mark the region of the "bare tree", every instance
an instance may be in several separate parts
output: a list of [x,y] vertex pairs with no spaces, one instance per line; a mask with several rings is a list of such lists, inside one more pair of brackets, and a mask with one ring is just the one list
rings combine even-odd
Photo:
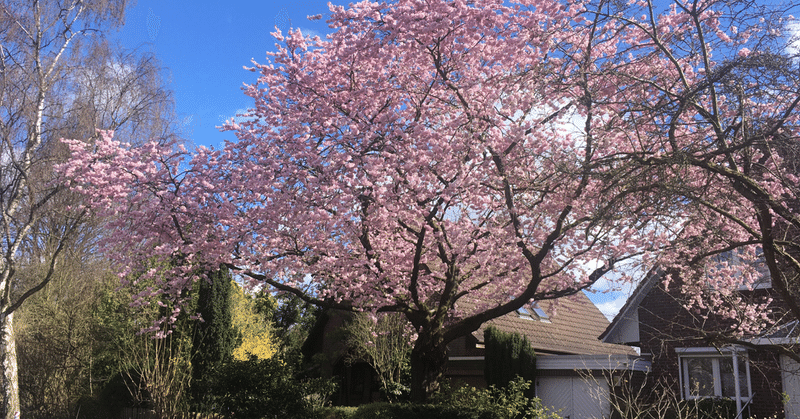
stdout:
[[372,317],[366,313],[356,313],[344,328],[347,335],[347,345],[350,351],[348,358],[349,362],[365,361],[376,371],[381,382],[381,387],[390,402],[396,401],[403,393],[407,393],[410,389],[401,382],[403,370],[410,368],[410,326],[401,315],[394,313],[381,313],[376,317]]
[[122,23],[127,2],[70,0],[45,2],[10,0],[0,4],[0,326],[0,359],[3,363],[1,412],[4,418],[19,417],[18,373],[13,316],[25,301],[46,287],[62,267],[63,255],[81,241],[90,248],[97,233],[88,221],[78,201],[59,181],[51,168],[63,158],[59,137],[94,138],[98,129],[116,130],[123,138],[170,136],[171,94],[163,88],[158,64],[152,57],[134,52],[121,52],[103,38],[101,29],[116,27]]
[[664,379],[650,376],[637,376],[633,374],[614,372],[605,370],[598,374],[592,374],[585,371],[579,371],[581,378],[590,383],[608,383],[612,385],[612,391],[606,392],[591,392],[591,397],[600,403],[609,405],[611,417],[626,419],[665,419],[669,418],[680,419],[698,418],[719,419],[728,418],[731,412],[725,408],[729,406],[726,401],[718,400],[704,400],[699,399],[683,400],[680,393]]
[[119,348],[119,354],[123,369],[123,373],[126,377],[125,383],[129,386],[129,390],[134,399],[140,402],[150,402],[158,418],[172,418],[185,407],[186,396],[191,380],[191,337],[185,336],[171,335],[167,338],[155,339],[149,335],[138,335],[129,345]]
[[[98,363],[97,353],[108,344],[104,342],[96,342],[99,322],[95,314],[102,296],[101,290],[105,288],[113,289],[118,281],[102,261],[87,261],[82,252],[66,251],[48,286],[28,300],[15,315],[15,323],[19,369],[21,409],[25,416],[53,418],[74,418],[79,410],[84,411],[79,405],[81,397],[96,395],[99,385],[108,379],[102,374],[94,374],[93,365]],[[33,265],[20,272],[27,278],[40,278],[45,266]]]

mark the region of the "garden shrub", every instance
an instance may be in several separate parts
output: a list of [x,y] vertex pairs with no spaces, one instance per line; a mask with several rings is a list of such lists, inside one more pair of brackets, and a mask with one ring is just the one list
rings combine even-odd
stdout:
[[390,411],[392,404],[387,402],[377,402],[359,406],[357,410],[351,419],[369,419],[390,418],[394,416]]
[[[504,387],[517,377],[521,377],[525,380],[533,380],[536,374],[536,357],[534,349],[527,337],[518,333],[510,333],[504,332],[490,325],[484,332],[485,352],[485,375],[488,386]],[[533,388],[528,388],[527,393],[528,397],[533,397]]]
[[670,406],[665,410],[660,410],[654,406],[645,410],[643,414],[630,419],[680,419],[684,418],[699,419],[735,419],[737,411],[735,401],[725,398],[707,398],[698,400],[680,400]]
[[488,417],[502,419],[559,419],[558,415],[550,412],[542,406],[540,399],[533,397],[528,397],[532,383],[519,377],[510,381],[505,387],[491,386],[487,389],[479,389],[469,386],[465,386],[452,389],[446,387],[434,399],[437,403],[465,408],[471,408],[489,411],[496,415]]
[[690,415],[699,419],[735,419],[737,411],[735,401],[728,399],[707,398],[695,401],[691,400],[681,402],[680,406],[684,413],[681,417],[685,417]]
[[381,402],[361,406],[350,419],[404,419],[408,418],[421,419],[505,419],[489,409],[438,404],[388,403]]
[[520,378],[515,378],[504,388],[491,387],[487,389],[478,389],[467,386],[451,389],[446,386],[443,390],[432,398],[430,404],[388,403],[374,403],[360,407],[350,419],[405,419],[409,418],[418,419],[558,419],[557,415],[548,412],[541,404],[540,399],[527,397],[525,393],[529,390],[531,383]]
[[216,388],[210,400],[214,408],[213,412],[239,419],[260,419],[264,418],[307,419],[317,417],[321,401],[326,399],[335,387],[331,382],[319,379],[302,381],[295,378],[291,367],[278,358],[260,359],[254,358],[244,361],[232,361],[222,367],[220,375],[216,381]]
[[344,406],[330,406],[319,409],[317,417],[319,419],[353,419],[358,407]]

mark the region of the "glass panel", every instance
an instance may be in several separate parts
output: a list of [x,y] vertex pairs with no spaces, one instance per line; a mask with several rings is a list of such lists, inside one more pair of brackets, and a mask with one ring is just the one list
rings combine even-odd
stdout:
[[722,393],[722,397],[734,398],[736,397],[733,364],[732,358],[719,358]]
[[694,396],[715,396],[714,391],[713,358],[686,358],[688,370],[688,381],[690,394]]
[[527,308],[523,306],[517,309],[517,312],[521,318],[529,319],[533,319],[532,315],[531,314],[527,309]]
[[532,302],[531,306],[536,314],[539,318],[541,320],[545,320],[549,319],[549,317],[545,311],[539,306],[537,302]]
[[[735,383],[733,365],[733,359],[728,357],[719,359],[720,365],[720,373],[722,392],[722,396],[732,398],[736,397],[735,388]],[[749,388],[747,378],[747,371],[746,358],[739,356],[738,361],[739,382],[740,390],[740,397],[747,398],[749,394]]]
[[749,385],[747,373],[747,358],[740,356],[738,359],[738,366],[740,387],[741,397],[749,397]]

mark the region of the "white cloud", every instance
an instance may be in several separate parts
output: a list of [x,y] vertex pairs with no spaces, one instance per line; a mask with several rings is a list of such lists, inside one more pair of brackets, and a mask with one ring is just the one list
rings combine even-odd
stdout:
[[639,284],[644,276],[641,273],[643,267],[638,266],[635,268],[629,266],[626,272],[633,281],[622,281],[619,274],[610,274],[598,280],[586,294],[589,298],[608,319],[612,320],[620,310]]
[[304,37],[305,36],[309,36],[313,38],[313,37],[318,36],[323,39],[326,37],[318,31],[313,29],[307,28],[299,27],[300,30]]
[[800,22],[795,21],[786,25],[788,32],[786,35],[787,41],[786,52],[792,55],[800,54]]
[[627,293],[617,292],[611,292],[609,293],[586,293],[589,297],[608,320],[611,321],[625,304],[629,296]]

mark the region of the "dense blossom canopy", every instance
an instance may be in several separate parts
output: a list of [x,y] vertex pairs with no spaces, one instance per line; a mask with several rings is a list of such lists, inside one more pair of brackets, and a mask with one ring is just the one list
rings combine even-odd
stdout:
[[[76,142],[73,170],[85,170],[83,180],[95,188],[101,207],[125,212],[116,242],[122,245],[124,258],[157,256],[235,265],[289,285],[312,278],[323,294],[367,308],[423,304],[441,295],[446,285],[500,302],[519,295],[535,277],[540,295],[582,287],[596,268],[638,254],[659,240],[660,230],[647,227],[636,195],[625,192],[623,163],[608,158],[627,146],[605,127],[612,117],[591,114],[584,89],[564,75],[565,67],[579,73],[563,48],[587,33],[572,21],[582,8],[549,1],[521,8],[490,1],[477,6],[458,2],[403,2],[389,4],[360,3],[349,9],[334,8],[331,24],[335,31],[327,40],[305,38],[298,30],[276,35],[283,44],[267,65],[254,64],[260,79],[245,91],[256,103],[250,112],[225,125],[238,136],[222,150],[199,149],[180,176],[157,149],[124,150],[109,140],[81,150]],[[135,185],[133,198],[123,185]],[[113,156],[112,162],[97,156]]]
[[[400,1],[331,7],[331,35],[324,39],[306,37],[298,30],[274,34],[281,43],[266,64],[253,63],[258,82],[244,88],[254,107],[223,127],[238,138],[220,150],[200,148],[185,162],[185,154],[155,145],[132,149],[113,141],[109,132],[93,145],[70,141],[75,158],[62,170],[91,197],[94,208],[117,215],[112,253],[129,274],[159,257],[182,269],[154,291],[180,298],[198,264],[227,264],[247,276],[319,303],[347,305],[366,310],[402,312],[418,332],[417,349],[443,351],[447,342],[534,299],[556,298],[582,291],[625,261],[673,266],[684,271],[696,306],[725,309],[739,285],[752,285],[763,270],[748,267],[768,250],[763,213],[753,202],[768,202],[767,212],[799,225],[784,203],[796,195],[797,179],[777,149],[796,134],[797,79],[772,64],[780,55],[766,51],[772,28],[713,0],[678,2],[661,15],[646,1],[615,11],[612,4],[589,5],[543,0],[506,4],[499,1]],[[487,302],[467,314],[457,311],[460,298]],[[734,250],[739,267],[719,257]],[[763,301],[740,310],[751,318]],[[315,295],[302,293],[311,282]]]

